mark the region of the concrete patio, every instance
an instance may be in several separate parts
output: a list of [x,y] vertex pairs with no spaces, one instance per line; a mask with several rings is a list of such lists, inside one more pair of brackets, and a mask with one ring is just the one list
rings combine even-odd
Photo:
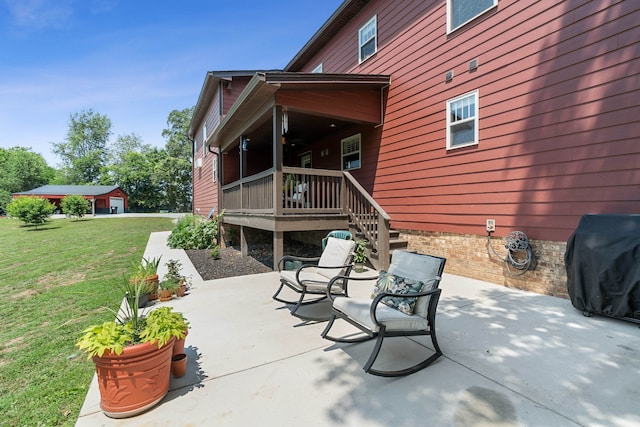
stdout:
[[[277,272],[203,282],[182,250],[168,249],[165,244],[168,233],[152,233],[144,256],[181,260],[185,274],[193,276],[190,294],[169,304],[185,314],[192,326],[187,339],[188,373],[180,379],[172,378],[169,393],[160,404],[140,416],[123,420],[110,419],[101,412],[95,376],[76,424],[82,426],[289,426],[293,425],[316,426],[640,426],[640,330],[637,324],[601,317],[585,317],[566,300],[521,291],[444,273],[436,329],[444,356],[423,371],[404,378],[388,379],[365,374],[362,369],[373,343],[339,345],[320,338],[324,322],[302,322],[289,314],[289,310],[271,299],[278,282]],[[412,340],[398,337],[383,349],[381,364],[402,365],[431,345],[428,336]],[[353,295],[370,295],[371,285],[357,282],[349,288]]]

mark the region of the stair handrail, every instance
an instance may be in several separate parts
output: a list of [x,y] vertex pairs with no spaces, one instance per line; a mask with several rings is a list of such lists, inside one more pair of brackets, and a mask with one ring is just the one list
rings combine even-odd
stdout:
[[343,193],[345,199],[343,205],[351,223],[353,223],[368,241],[371,247],[370,251],[376,251],[378,256],[379,268],[388,269],[390,258],[390,251],[389,247],[390,239],[390,217],[384,210],[375,200],[357,181],[348,171],[343,171],[345,187]]

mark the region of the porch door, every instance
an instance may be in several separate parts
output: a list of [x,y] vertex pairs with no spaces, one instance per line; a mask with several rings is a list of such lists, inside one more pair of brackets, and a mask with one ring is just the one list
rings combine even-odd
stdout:
[[300,167],[305,168],[312,168],[312,157],[311,152],[307,152],[301,155],[300,156]]

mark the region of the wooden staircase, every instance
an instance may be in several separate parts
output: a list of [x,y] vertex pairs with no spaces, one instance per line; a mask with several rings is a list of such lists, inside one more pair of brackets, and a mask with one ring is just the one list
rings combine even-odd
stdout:
[[386,213],[353,177],[349,172],[344,172],[345,191],[343,193],[346,198],[344,205],[346,208],[349,219],[349,226],[350,230],[357,240],[367,240],[368,258],[374,268],[379,269],[388,269],[393,250],[408,248],[408,241],[401,239],[398,231],[390,229],[390,217]]

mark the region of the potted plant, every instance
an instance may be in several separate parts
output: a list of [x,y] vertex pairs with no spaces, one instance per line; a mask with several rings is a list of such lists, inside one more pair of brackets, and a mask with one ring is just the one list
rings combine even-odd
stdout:
[[364,271],[364,265],[367,259],[366,249],[367,241],[363,240],[358,240],[355,247],[354,252],[353,258],[354,266],[354,271],[359,273]]
[[168,278],[158,283],[158,299],[161,301],[167,301],[171,300],[173,295],[176,291],[180,285],[179,282],[172,278]]
[[[157,297],[159,279],[157,273],[161,257],[148,259],[143,258],[142,263],[136,264],[134,266],[134,270],[131,276],[131,282],[138,281],[144,281],[147,285],[146,289],[148,294],[146,299],[151,300],[155,300]],[[145,307],[146,301],[144,301],[144,305],[141,301],[141,307]],[[144,294],[141,300],[145,300]]]
[[168,307],[154,310],[142,317],[139,307],[139,298],[145,287],[144,281],[136,280],[132,282],[124,275],[125,302],[114,320],[86,328],[76,344],[81,350],[85,351],[95,364],[101,398],[100,405],[106,415],[115,418],[123,418],[133,416],[143,412],[154,406],[166,395],[169,385],[173,347],[176,339],[184,339],[186,335],[185,326],[186,321],[182,315],[178,316]]
[[167,268],[167,272],[165,275],[165,280],[169,280],[176,281],[179,285],[177,289],[175,289],[176,296],[181,297],[186,293],[188,286],[189,279],[182,275],[181,272],[182,265],[180,261],[175,259],[171,259],[165,264]]

